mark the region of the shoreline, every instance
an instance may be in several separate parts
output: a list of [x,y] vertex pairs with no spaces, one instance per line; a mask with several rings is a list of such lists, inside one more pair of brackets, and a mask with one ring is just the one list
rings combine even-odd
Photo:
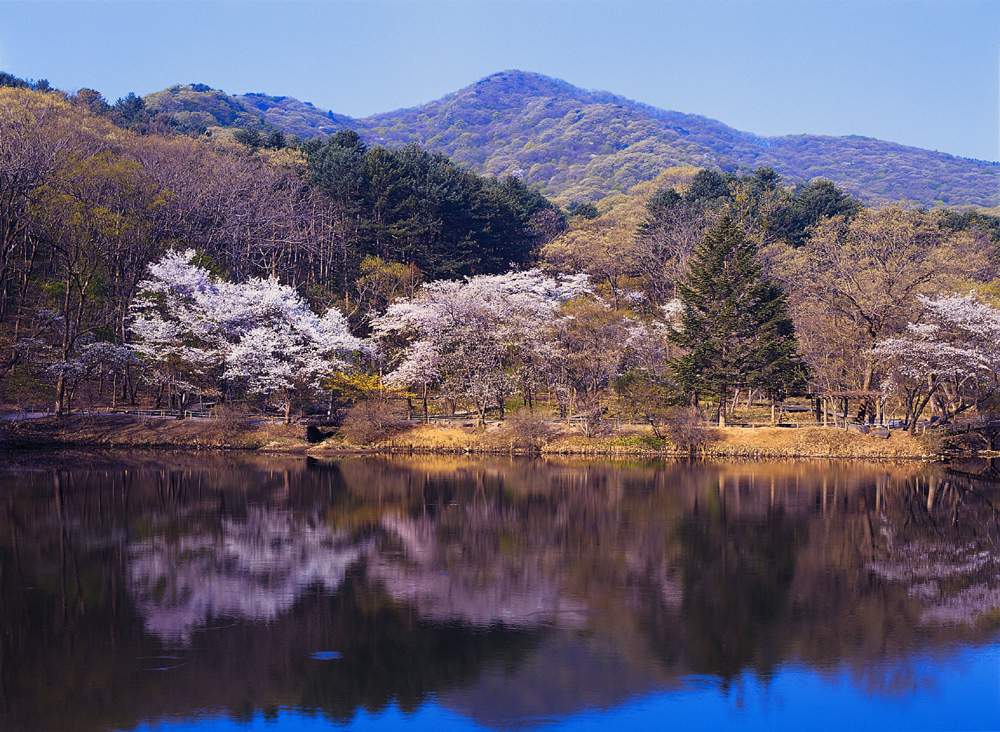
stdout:
[[[393,454],[564,456],[647,459],[674,458],[751,459],[761,460],[799,458],[939,461],[955,453],[957,440],[947,445],[939,437],[893,432],[888,439],[835,428],[803,427],[706,428],[708,445],[688,451],[654,438],[648,429],[632,424],[600,437],[586,437],[572,430],[563,430],[535,448],[520,447],[495,424],[484,430],[462,424],[429,425],[409,424],[390,438],[367,445],[351,445],[330,437],[318,443],[308,443],[306,426],[135,417],[127,415],[71,415],[59,420],[52,417],[6,422],[0,425],[0,453],[71,449],[127,449],[255,452],[318,457]],[[979,450],[964,447],[962,454],[980,454]]]

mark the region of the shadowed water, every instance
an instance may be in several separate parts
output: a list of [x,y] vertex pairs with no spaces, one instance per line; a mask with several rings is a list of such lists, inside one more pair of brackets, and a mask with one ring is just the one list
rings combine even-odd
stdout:
[[0,469],[0,729],[18,731],[329,729],[603,728],[611,725],[767,728],[1000,729],[1000,619],[999,490],[987,480],[991,465],[936,466],[791,461],[776,463],[626,463],[438,458],[371,458],[330,461],[173,455],[85,455]]

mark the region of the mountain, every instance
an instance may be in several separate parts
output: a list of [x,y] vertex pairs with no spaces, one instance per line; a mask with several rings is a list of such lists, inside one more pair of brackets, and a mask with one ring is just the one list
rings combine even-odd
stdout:
[[152,112],[169,114],[181,130],[203,132],[210,127],[249,127],[258,125],[261,115],[236,98],[202,84],[178,85],[143,97],[147,108]]
[[353,121],[350,117],[320,110],[309,103],[300,101],[292,97],[277,97],[254,93],[249,93],[236,98],[248,107],[261,114],[265,122],[289,135],[298,135],[304,139],[332,134],[351,125]]
[[226,121],[235,113],[240,127],[249,118],[307,138],[345,128],[357,130],[368,143],[395,146],[413,142],[488,174],[521,176],[548,196],[570,202],[593,201],[651,179],[666,168],[677,166],[709,167],[729,171],[770,165],[789,184],[827,177],[848,192],[868,202],[908,200],[926,206],[999,205],[1000,164],[968,159],[865,137],[841,137],[806,135],[763,137],[741,131],[702,116],[658,109],[605,92],[586,91],[560,80],[522,71],[508,71],[491,75],[470,86],[422,106],[356,119],[323,111],[295,99],[254,94],[230,98],[224,106],[215,91],[201,85],[174,88],[177,113],[163,106],[161,93],[147,97],[147,104],[176,115],[179,120],[195,118],[194,96],[204,96],[204,117],[213,116],[221,126],[234,126]]

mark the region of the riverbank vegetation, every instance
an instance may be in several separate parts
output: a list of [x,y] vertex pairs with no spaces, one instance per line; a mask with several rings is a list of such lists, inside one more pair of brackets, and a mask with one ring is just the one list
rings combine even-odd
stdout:
[[376,435],[369,432],[364,440],[353,441],[336,432],[311,429],[303,425],[264,421],[185,419],[99,413],[28,419],[0,424],[0,452],[5,454],[74,449],[131,449],[245,451],[307,455],[315,457],[371,452],[408,454],[571,455],[618,458],[641,457],[747,458],[752,459],[790,458],[889,459],[929,459],[941,454],[941,441],[933,436],[895,432],[888,439],[856,432],[815,427],[699,428],[694,440],[684,434],[658,438],[643,425],[616,425],[595,436],[585,436],[578,427],[551,421],[529,428],[517,423],[517,412],[509,421],[477,426],[474,420],[436,420],[433,424],[395,422],[389,431]]
[[[305,143],[274,134],[198,134],[172,126],[131,97],[110,105],[89,89],[73,94],[15,84],[0,88],[0,400],[8,411],[29,412],[46,403],[62,418],[77,408],[158,409],[184,414],[275,413],[289,422],[306,416],[327,433],[369,435],[360,443],[417,448],[429,426],[399,438],[400,419],[472,421],[474,434],[455,449],[538,450],[569,443],[633,449],[705,450],[706,425],[748,421],[739,410],[758,409],[754,423],[785,423],[789,407],[812,424],[802,441],[828,447],[781,454],[830,454],[845,432],[849,423],[916,430],[920,420],[991,414],[1000,393],[1000,312],[996,308],[1000,220],[972,209],[927,211],[898,204],[867,208],[826,180],[791,188],[768,168],[729,173],[678,168],[590,206],[548,200],[518,177],[486,178],[416,146],[368,147],[350,130]],[[771,449],[748,438],[744,453]]]

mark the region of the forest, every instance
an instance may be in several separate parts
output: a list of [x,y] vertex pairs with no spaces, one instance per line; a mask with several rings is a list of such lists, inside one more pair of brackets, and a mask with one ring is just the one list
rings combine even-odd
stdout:
[[184,412],[198,408],[276,410],[289,420],[306,414],[333,421],[359,405],[406,405],[410,415],[474,413],[481,422],[524,408],[577,419],[586,433],[613,419],[649,424],[658,437],[666,424],[695,414],[723,423],[738,401],[756,400],[776,405],[808,397],[858,409],[854,419],[875,423],[894,413],[911,429],[922,414],[941,420],[993,410],[1000,390],[1000,310],[996,309],[1000,220],[975,209],[923,209],[898,203],[867,207],[825,179],[790,187],[769,167],[740,172],[678,167],[590,204],[548,199],[518,176],[488,177],[412,143],[392,148],[368,145],[349,129],[303,142],[276,129],[202,130],[150,109],[135,94],[111,104],[87,88],[72,95],[1,75],[0,85],[0,401],[4,410],[147,407]]

